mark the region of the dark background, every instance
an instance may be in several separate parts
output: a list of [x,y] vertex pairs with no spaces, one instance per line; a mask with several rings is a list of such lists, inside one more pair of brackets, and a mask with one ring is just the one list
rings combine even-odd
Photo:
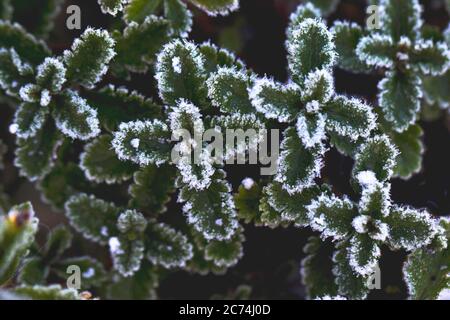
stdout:
[[[309,236],[315,234],[308,229],[282,228],[276,230],[246,226],[244,256],[242,260],[224,276],[196,276],[182,271],[172,274],[161,282],[159,292],[160,298],[190,299],[207,298],[216,293],[227,294],[243,283],[253,287],[252,297],[274,299],[304,299],[304,292],[299,273],[300,260],[304,257],[302,248]],[[240,10],[226,17],[212,18],[193,7],[194,25],[190,38],[196,42],[211,41],[235,51],[246,64],[261,76],[267,74],[280,81],[287,81],[286,51],[284,47],[285,31],[290,14],[300,1],[288,0],[241,0]],[[449,118],[443,115],[430,122],[419,122],[425,132],[423,140],[426,149],[422,171],[406,182],[397,178],[392,181],[392,198],[395,203],[427,208],[434,216],[450,215],[450,149]],[[14,203],[32,199],[41,220],[41,238],[52,226],[65,221],[63,213],[54,211],[40,201],[39,193],[23,178],[17,178],[17,171],[11,164],[14,141],[7,131],[13,111],[2,105],[0,109],[0,138],[10,146],[7,158],[10,162],[4,172],[0,171],[0,177]],[[74,38],[79,35],[79,31],[68,31],[65,26],[65,8],[71,4],[78,4],[82,11],[82,31],[88,26],[107,27],[113,24],[114,19],[102,14],[96,0],[67,1],[57,19],[48,41],[55,54],[59,54],[70,46]],[[390,252],[384,248],[381,263],[383,289],[372,292],[370,298],[398,299],[406,297],[406,289],[402,279],[401,269],[405,256],[404,252]],[[374,104],[380,77],[355,75],[335,70],[337,92],[361,96]],[[353,162],[332,149],[327,154],[326,165],[322,174],[339,193],[352,194],[352,190],[348,182]],[[363,24],[365,17],[365,0],[342,0],[337,9],[328,19],[329,24],[336,19],[347,19]],[[441,1],[421,1],[425,7],[424,16],[427,23],[445,28],[448,23],[448,16]],[[150,74],[146,76],[134,76],[130,82],[109,78],[103,81],[126,85],[129,89],[136,89],[148,96],[156,97],[154,77]],[[226,168],[235,192],[242,179],[248,176],[258,179],[258,167],[230,166]],[[24,10],[16,19],[28,28],[33,26],[33,5],[39,5],[39,1],[32,1],[28,10]],[[171,203],[167,215],[181,215],[179,205]]]

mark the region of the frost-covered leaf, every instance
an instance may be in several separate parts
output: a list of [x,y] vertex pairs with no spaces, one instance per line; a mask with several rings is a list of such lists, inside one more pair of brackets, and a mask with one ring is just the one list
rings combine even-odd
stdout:
[[391,68],[394,66],[394,62],[396,55],[396,48],[391,37],[389,36],[375,33],[371,35],[361,38],[356,48],[356,53],[359,59],[363,62],[370,66],[381,68]]
[[118,300],[145,300],[154,299],[156,295],[155,289],[159,286],[159,279],[157,270],[144,260],[141,269],[135,273],[132,277],[117,277],[113,278],[113,283],[108,286],[106,294],[107,298]]
[[208,91],[208,95],[213,105],[214,106],[224,113],[250,113],[254,110],[249,97],[248,89],[252,84],[252,77],[243,71],[239,71],[234,68],[220,68],[210,76],[207,82]]
[[317,186],[302,190],[302,192],[291,195],[283,189],[281,184],[272,181],[265,189],[268,196],[268,202],[273,209],[280,213],[283,220],[294,222],[296,226],[308,226],[309,220],[307,213],[307,206],[311,204],[312,201],[322,193],[322,189]]
[[390,227],[389,240],[390,245],[395,249],[403,248],[407,250],[413,250],[429,244],[431,242],[437,231],[436,222],[433,220],[428,212],[407,207],[394,206],[386,220]]
[[431,105],[436,103],[440,108],[444,109],[449,107],[450,103],[450,90],[447,89],[450,87],[450,72],[446,72],[444,75],[435,77],[425,77],[423,80],[423,84],[424,96],[427,103]]
[[326,150],[323,144],[319,144],[312,148],[307,149],[302,143],[301,139],[299,138],[295,129],[291,127],[286,130],[284,134],[284,139],[281,145],[281,153],[278,162],[278,169],[275,178],[276,181],[282,183],[283,188],[289,193],[292,194],[300,192],[304,189],[310,187],[314,184],[314,179],[320,176],[320,171],[323,164],[323,160],[322,158]]
[[228,240],[221,241],[213,240],[208,243],[205,248],[205,259],[208,261],[213,261],[216,266],[229,268],[236,265],[243,255],[243,242],[245,241],[245,237],[242,231],[238,231],[233,237],[232,239]]
[[300,93],[300,88],[294,84],[285,85],[278,83],[271,79],[267,78],[257,79],[249,94],[250,98],[254,107],[268,119],[277,119],[281,122],[291,122],[299,111],[302,104]]
[[174,191],[175,177],[176,170],[172,167],[168,165],[163,165],[159,168],[153,165],[149,165],[136,172],[134,175],[134,183],[129,188],[129,193],[132,198],[129,202],[129,206],[138,208],[144,211],[155,215],[166,211],[166,203],[171,199],[170,194]]
[[170,136],[169,129],[166,124],[158,120],[154,120],[152,121],[139,121],[123,123],[119,126],[119,131],[115,132],[112,145],[119,159],[124,160],[130,160],[142,166],[153,164],[160,165],[169,160],[170,156],[171,147],[168,143]]
[[352,230],[352,221],[356,215],[357,211],[353,203],[349,199],[345,197],[341,199],[333,195],[328,195],[324,193],[312,201],[306,208],[311,227],[315,230],[321,232],[323,238],[331,237],[335,240],[340,240],[345,238]]
[[150,63],[153,63],[156,59],[156,54],[162,49],[163,45],[169,41],[169,30],[170,26],[168,20],[151,15],[146,18],[141,24],[134,22],[130,22],[124,30],[122,35],[116,34],[114,35],[116,42],[115,48],[117,55],[114,60],[114,67],[119,68],[125,67],[128,71],[143,73],[147,72]]
[[193,255],[193,249],[186,236],[167,225],[163,223],[150,223],[150,224],[146,232],[146,240],[145,244],[146,246],[145,257],[155,265],[160,265],[166,269],[179,268],[185,267],[187,261],[191,259]]
[[34,36],[30,34],[19,24],[6,21],[0,20],[0,48],[8,49],[13,48],[24,61],[35,65],[39,64],[50,54],[50,50],[47,47],[44,42],[37,40]]
[[449,69],[450,65],[450,51],[445,43],[441,42],[435,44],[430,40],[421,40],[416,42],[410,55],[410,61],[412,66],[414,70],[423,74],[428,75],[436,76],[441,75]]
[[16,271],[22,258],[27,255],[29,247],[31,246],[38,228],[38,219],[34,217],[34,211],[31,203],[26,203],[12,207],[7,215],[0,217],[0,285],[2,285],[12,277]]
[[398,153],[397,149],[386,135],[380,135],[367,139],[365,143],[360,147],[355,157],[355,162],[353,170],[353,175],[355,178],[357,174],[362,171],[371,171],[375,173],[376,178],[380,181],[384,181],[388,180],[392,177],[395,166]]
[[423,131],[419,125],[411,125],[408,129],[401,133],[391,131],[390,136],[392,140],[399,152],[396,165],[394,169],[394,176],[398,176],[404,179],[407,179],[422,169],[422,155],[424,151],[424,147],[421,138],[423,134]]
[[334,80],[332,74],[328,70],[324,69],[319,69],[309,73],[306,78],[304,84],[302,88],[302,101],[317,101],[321,103],[328,102],[334,94]]
[[225,16],[239,8],[239,0],[188,0],[192,3],[198,7],[203,10],[209,15],[213,16],[220,15]]
[[21,86],[24,85],[31,80],[31,76],[33,72],[31,66],[26,63],[22,62],[22,61],[14,49],[8,49],[0,48],[0,88],[6,91],[9,95],[13,95],[18,96]]
[[292,221],[282,215],[282,213],[272,207],[270,203],[269,192],[270,192],[269,187],[271,186],[267,186],[262,189],[259,204],[259,209],[260,215],[255,221],[255,226],[261,226],[268,227],[272,229],[283,227],[287,227],[291,225]]
[[58,59],[54,58],[46,58],[43,63],[38,66],[37,69],[36,82],[41,88],[46,89],[53,93],[57,93],[61,90],[63,85],[66,81],[65,75],[66,73],[66,69],[62,62]]
[[82,289],[89,289],[93,287],[97,287],[104,283],[107,278],[107,274],[103,266],[100,262],[93,258],[88,256],[83,256],[81,257],[73,257],[61,260],[57,264],[56,268],[57,268],[56,272],[60,278],[65,279],[67,278],[67,268],[72,265],[80,266],[81,276],[81,285]]
[[367,138],[376,126],[376,116],[372,109],[372,107],[362,101],[355,98],[348,98],[344,96],[336,96],[332,101],[328,103],[324,111],[326,112],[327,117],[326,121],[328,130],[332,131],[341,136],[349,137],[351,140],[355,141],[360,137]]
[[116,16],[118,12],[122,11],[124,7],[124,5],[129,1],[127,0],[97,0],[100,5],[102,12],[106,14],[112,14],[110,15]]
[[319,69],[327,69],[333,67],[336,59],[336,54],[333,40],[333,36],[328,30],[326,25],[322,22],[320,20],[308,18],[306,19],[295,28],[292,33],[292,38],[287,44],[289,67],[290,72],[296,80],[301,81],[312,71]]
[[380,0],[380,24],[392,38],[396,42],[400,40],[400,38],[404,36],[409,38],[410,40],[414,40],[419,37],[420,29],[423,22],[421,18],[422,9],[418,0]]
[[35,285],[31,286],[19,286],[14,289],[14,292],[29,299],[34,300],[79,300],[81,299],[78,293],[75,289],[65,289],[58,285],[43,286],[41,285]]
[[34,181],[44,176],[50,171],[54,164],[54,157],[56,150],[60,144],[60,136],[54,125],[51,121],[47,121],[43,127],[39,130],[38,130],[34,136],[27,139],[18,139],[17,142],[18,147],[16,148],[15,153],[16,157],[14,162],[15,166],[19,168],[21,175],[27,177],[29,180]]
[[119,160],[114,152],[111,148],[112,137],[108,135],[102,135],[90,143],[85,145],[84,151],[80,156],[80,166],[83,170],[87,179],[94,182],[99,183],[105,182],[110,184],[122,182],[130,179],[136,169],[135,165],[125,162]]
[[364,35],[363,29],[355,23],[344,21],[336,21],[331,30],[334,36],[337,55],[337,65],[342,69],[356,73],[367,72],[368,68],[365,62],[359,59],[356,53],[356,49],[360,40]]
[[303,284],[306,288],[309,299],[312,299],[329,295],[333,296],[337,295],[337,286],[334,281],[334,276],[332,272],[332,262],[331,258],[332,254],[329,249],[319,237],[309,237],[307,243],[303,248],[303,252],[307,255],[301,262],[300,274],[301,274]]
[[383,241],[385,240],[388,231],[385,225],[380,226],[377,220],[373,219],[380,219],[388,215],[391,206],[390,197],[390,183],[380,183],[375,176],[375,173],[371,171],[360,171],[356,178],[362,187],[361,198],[358,205],[360,216],[353,221],[353,225],[357,232],[364,233],[368,233],[373,239],[377,239]]
[[109,239],[109,248],[113,261],[114,267],[122,276],[127,277],[131,276],[140,269],[142,258],[143,260],[145,247],[143,238],[143,234],[147,226],[147,222],[143,215],[135,210],[126,210],[125,212],[121,213],[117,221],[117,228],[121,234],[117,237],[113,237]]
[[293,31],[306,19],[310,18],[315,19],[321,19],[321,11],[310,2],[308,1],[307,3],[298,5],[295,11],[291,13],[289,20],[289,24],[287,30],[287,36],[288,40],[291,40],[293,36]]
[[305,147],[309,149],[321,144],[326,137],[325,127],[326,123],[325,117],[321,114],[299,114],[297,119],[296,126],[297,133],[302,142]]
[[61,132],[67,136],[73,139],[87,140],[99,135],[100,131],[99,122],[96,110],[89,106],[84,98],[80,97],[76,91],[67,90],[61,100],[57,103],[58,105],[52,110],[56,125]]
[[175,35],[182,37],[187,37],[192,28],[193,20],[192,14],[190,10],[188,10],[187,5],[183,1],[179,0],[164,0],[164,12],[165,16],[171,23],[171,27]]
[[[450,274],[450,247],[448,246],[445,248],[425,248],[417,250],[410,254],[404,265],[403,270],[404,279],[407,285],[409,294],[411,299],[419,300],[432,299],[437,299],[442,290],[450,288],[450,280],[448,275]],[[443,218],[441,222],[446,234],[444,236],[448,239],[450,235],[450,223]]]
[[37,103],[22,103],[16,111],[12,126],[14,129],[16,135],[20,138],[26,139],[34,136],[41,130],[45,123],[47,116],[49,112],[48,108],[43,107]]
[[362,140],[361,138],[355,141],[354,141],[348,137],[340,136],[341,135],[334,133],[336,132],[328,132],[328,133],[330,140],[330,144],[335,148],[342,154],[353,158],[359,147],[362,143],[363,138]]
[[205,106],[207,91],[205,84],[206,78],[204,62],[204,58],[199,49],[194,43],[180,40],[175,40],[164,46],[163,50],[159,54],[157,60],[155,77],[158,82],[159,93],[163,101],[169,105],[176,105],[177,100],[183,98],[190,101],[198,106]]
[[115,42],[106,30],[87,28],[81,36],[81,37],[75,40],[70,50],[66,50],[64,53],[64,59],[67,69],[66,75],[67,79],[70,83],[78,83],[88,88],[92,88],[98,82],[102,79],[103,75],[107,72],[109,63],[115,55],[114,47]]
[[205,58],[205,69],[208,74],[215,72],[220,68],[230,68],[234,67],[242,71],[245,67],[244,63],[240,60],[231,52],[225,49],[217,47],[217,46],[210,42],[205,42],[199,45],[199,49],[202,54]]
[[376,266],[381,255],[381,251],[376,241],[373,240],[368,234],[364,233],[356,233],[350,240],[350,245],[348,249],[348,257],[351,268],[358,274],[363,276],[367,276],[371,274]]
[[65,204],[65,213],[69,220],[71,225],[86,238],[104,245],[108,242],[110,236],[117,233],[116,222],[120,211],[114,204],[106,202],[91,195],[83,194],[79,194],[71,197]]
[[193,190],[185,187],[180,192],[178,202],[186,202],[183,207],[183,211],[187,216],[187,221],[208,240],[217,240],[221,241],[230,239],[234,234],[239,225],[237,219],[233,198],[231,194],[231,188],[229,184],[223,180],[215,178],[207,189],[200,191]]
[[335,281],[338,287],[338,293],[351,299],[365,299],[369,291],[367,287],[366,279],[360,275],[356,274],[351,267],[350,264],[348,252],[348,245],[345,241],[344,243],[339,243],[336,251],[333,257],[333,260],[335,264],[333,268],[333,273],[335,277]]
[[127,122],[142,119],[151,119],[160,118],[162,108],[150,99],[135,91],[130,91],[124,87],[116,87],[112,85],[108,85],[95,92],[93,91],[87,92],[85,96],[89,104],[93,106],[97,109],[100,122],[108,131],[116,131],[121,122]]

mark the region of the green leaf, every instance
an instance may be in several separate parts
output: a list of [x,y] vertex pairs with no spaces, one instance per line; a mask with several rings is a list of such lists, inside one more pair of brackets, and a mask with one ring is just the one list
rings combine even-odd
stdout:
[[411,125],[408,129],[401,133],[391,131],[390,136],[394,144],[399,151],[399,154],[397,158],[397,163],[394,169],[394,176],[398,176],[404,179],[409,179],[414,174],[419,172],[422,167],[422,155],[424,152],[424,147],[421,138],[423,135],[423,131],[419,125]]
[[124,6],[127,2],[127,0],[97,0],[100,5],[102,12],[106,14],[110,14],[114,16],[115,16],[119,13],[118,12],[122,11]]
[[107,292],[106,294],[109,299],[120,300],[146,300],[153,299],[157,296],[155,290],[159,284],[159,278],[155,268],[145,263],[144,260],[142,268],[131,277],[117,277],[112,284],[107,287]]
[[134,183],[130,186],[128,191],[131,197],[129,204],[130,207],[134,207],[154,215],[167,211],[166,205],[170,200],[171,196],[170,195],[175,189],[175,170],[172,166],[164,165],[159,168],[153,165],[149,165],[136,172],[134,175]]
[[85,194],[79,194],[71,197],[65,204],[65,213],[68,218],[71,225],[86,238],[104,245],[108,242],[110,236],[116,234],[117,232],[116,222],[120,211],[115,205]]
[[333,40],[333,36],[328,30],[326,25],[319,20],[308,18],[298,25],[292,32],[292,39],[287,44],[289,70],[296,81],[302,81],[312,71],[319,69],[327,69],[333,67],[336,57],[335,46]]
[[81,37],[75,40],[70,50],[66,50],[64,53],[64,59],[67,69],[66,77],[70,83],[80,84],[88,88],[93,88],[96,83],[100,81],[108,69],[107,67],[109,63],[115,55],[114,47],[115,43],[114,41],[107,31],[98,29],[87,28],[81,36]]
[[333,269],[333,273],[335,277],[335,281],[338,287],[338,293],[342,295],[346,296],[351,299],[365,299],[369,291],[367,287],[367,280],[362,276],[355,273],[351,267],[349,262],[348,255],[348,244],[344,242],[345,243],[339,243],[336,251],[333,257],[334,265]]
[[332,271],[332,262],[331,258],[332,254],[327,246],[323,243],[319,237],[309,237],[307,243],[303,248],[303,252],[307,255],[303,260],[302,258],[300,273],[302,277],[302,284],[306,287],[308,298],[313,299],[329,295],[330,296],[337,296],[337,286],[334,281],[334,277]]
[[191,31],[193,22],[192,13],[188,9],[186,4],[180,0],[164,0],[164,12],[165,16],[171,23],[171,27],[175,35],[182,37],[187,37],[188,33]]
[[263,188],[262,193],[260,199],[259,208],[260,216],[255,221],[255,226],[264,226],[273,229],[281,227],[288,227],[291,223],[290,219],[285,219],[280,212],[276,210],[270,205],[269,192],[268,186]]
[[351,157],[353,158],[358,149],[358,148],[362,143],[363,139],[359,139],[355,141],[348,137],[341,136],[338,134],[334,132],[330,132],[328,133],[330,140],[330,142],[331,146],[335,147],[340,153],[346,156]]
[[239,0],[188,0],[192,3],[198,7],[203,10],[209,15],[213,16],[220,15],[225,16],[239,8]]
[[234,234],[239,225],[237,220],[237,216],[231,192],[231,187],[227,182],[221,179],[214,179],[206,190],[198,191],[184,187],[182,188],[179,195],[179,202],[186,202],[183,207],[183,212],[186,214],[188,223],[190,224],[208,240],[229,240]]
[[56,272],[61,279],[67,279],[67,268],[74,265],[79,267],[81,272],[81,285],[83,290],[89,289],[93,287],[97,287],[105,282],[107,278],[107,274],[102,264],[98,261],[91,257],[87,256],[80,257],[74,257],[68,258],[58,262],[56,266]]
[[27,258],[23,261],[23,265],[21,268],[17,281],[22,284],[30,285],[45,284],[49,274],[50,270],[43,259],[40,257],[35,256],[33,257]]
[[382,136],[377,136],[367,139],[365,143],[359,148],[358,152],[355,156],[355,162],[353,170],[353,177],[356,177],[357,174],[362,171],[371,171],[375,173],[376,177],[379,181],[387,181],[392,177],[394,168],[395,168],[398,151],[386,135],[380,135]]
[[322,158],[325,152],[325,147],[321,144],[308,149],[303,145],[294,128],[290,127],[284,132],[284,139],[281,145],[281,153],[278,162],[278,169],[275,177],[275,181],[280,182],[285,190],[290,194],[298,193],[302,191],[303,189],[311,187],[314,183],[314,179],[320,176],[320,172],[323,162]]
[[260,216],[259,207],[259,202],[261,195],[261,187],[255,182],[250,178],[246,178],[243,182],[238,188],[238,192],[234,194],[234,200],[237,210],[239,219],[243,220],[246,223],[250,223],[257,220]]
[[47,263],[52,263],[58,260],[67,249],[71,246],[73,237],[70,231],[64,225],[60,225],[51,230],[47,237],[47,241],[44,248],[43,256]]
[[300,88],[294,84],[285,85],[278,83],[271,79],[265,78],[255,80],[255,83],[249,94],[251,100],[254,107],[268,119],[276,119],[280,122],[290,122],[294,120],[302,105],[300,93]]
[[334,35],[334,39],[338,56],[337,61],[337,65],[341,68],[348,71],[356,73],[366,73],[369,71],[365,61],[361,61],[356,54],[356,49],[360,40],[364,35],[363,29],[355,23],[344,21],[336,21],[331,30]]
[[419,37],[421,27],[423,22],[421,19],[421,15],[422,9],[418,0],[380,0],[380,12],[383,12],[380,18],[380,24],[392,38],[394,42],[398,42],[403,36],[408,38],[413,41]]
[[205,85],[206,79],[204,58],[199,49],[194,43],[180,40],[175,40],[164,46],[158,57],[156,67],[156,75],[155,77],[158,82],[159,93],[163,101],[168,105],[175,106],[180,97],[188,100],[198,106],[206,106],[207,90]]
[[7,216],[0,216],[0,285],[4,284],[12,277],[13,277],[22,258],[27,255],[29,247],[33,244],[38,227],[38,219],[34,217],[34,211],[31,202],[12,207]]
[[[328,70],[324,69],[319,69],[309,73],[302,88],[302,98],[303,102],[315,102],[324,103],[328,102],[335,93],[334,88],[334,80],[332,74]],[[306,107],[308,110],[308,105]]]
[[63,86],[66,81],[65,74],[66,76],[66,69],[63,64],[59,59],[53,58],[46,58],[43,63],[38,66],[37,69],[36,84],[43,89],[47,89],[52,93],[59,93]]
[[18,55],[14,49],[8,49],[0,48],[0,88],[6,91],[7,95],[17,96],[19,95],[19,91],[21,87],[31,80],[31,78],[33,71],[30,65],[23,63]]
[[89,106],[84,98],[80,97],[76,91],[67,90],[59,101],[56,104],[58,105],[53,110],[53,115],[57,127],[63,134],[73,139],[87,140],[99,135],[100,131],[99,122],[96,110]]
[[346,238],[352,230],[352,221],[357,214],[357,210],[352,201],[345,197],[341,199],[333,195],[329,195],[324,193],[310,203],[306,208],[311,227],[315,230],[321,232],[323,238],[331,237],[335,240],[341,240]]
[[146,249],[145,256],[152,264],[161,266],[167,269],[178,268],[182,268],[186,266],[186,262],[192,258],[193,254],[193,249],[186,236],[172,228],[168,225],[163,223],[150,223],[150,224],[146,232],[146,238],[145,243]]
[[207,81],[208,95],[213,105],[214,106],[224,113],[243,113],[241,114],[255,112],[250,100],[248,90],[252,86],[253,78],[243,71],[239,71],[234,68],[219,68],[216,72],[211,75]]
[[123,123],[119,126],[119,131],[115,132],[112,145],[119,159],[132,161],[142,166],[146,166],[152,164],[160,165],[169,161],[172,147],[168,142],[170,139],[170,131],[166,124],[158,120],[151,121],[139,121]]
[[145,18],[153,14],[155,14],[157,10],[161,4],[162,0],[154,0],[150,1],[146,0],[130,0],[124,10],[124,19],[128,22],[133,21],[139,23],[144,22]]
[[449,68],[450,64],[449,50],[446,44],[441,42],[435,44],[430,40],[420,40],[422,41],[417,41],[411,53],[409,54],[410,58],[410,62],[412,66],[414,71],[419,72],[426,75],[431,75],[436,76],[444,74]]
[[93,106],[97,109],[98,115],[101,125],[110,131],[114,131],[118,129],[120,123],[132,121],[140,119],[153,119],[161,117],[161,106],[157,105],[152,99],[146,97],[135,91],[130,91],[124,87],[116,87],[112,85],[108,85],[97,91],[90,91],[85,94],[88,104]]
[[373,66],[379,68],[388,68],[390,69],[394,67],[394,63],[396,59],[397,49],[393,42],[392,38],[386,35],[375,33],[374,34],[361,38],[356,48],[356,53],[360,61],[370,66]]
[[356,233],[350,240],[350,245],[348,249],[348,256],[350,265],[353,270],[358,274],[364,276],[368,276],[374,272],[374,270],[378,264],[378,261],[381,255],[381,251],[376,241],[375,241],[366,233]]
[[36,103],[29,103],[25,102],[20,105],[16,111],[14,120],[12,125],[15,130],[15,134],[20,138],[26,139],[31,138],[37,135],[39,131],[43,128],[49,112],[48,108],[43,107]]
[[89,183],[85,178],[85,174],[81,170],[77,164],[73,163],[68,163],[64,164],[58,163],[43,179],[39,181],[38,188],[41,192],[45,201],[59,209],[63,209],[66,201],[73,195],[83,190],[90,190]]
[[10,20],[12,17],[13,12],[13,8],[11,4],[11,0],[4,0],[0,2],[0,19],[3,20]]
[[20,286],[14,289],[14,292],[32,300],[80,300],[78,293],[75,289],[64,289],[59,285],[42,286],[40,285],[35,285],[31,286]]
[[450,101],[450,90],[447,89],[450,87],[450,72],[446,72],[443,76],[431,77],[424,77],[423,81],[423,85],[424,95],[426,102],[431,105],[436,103],[440,108],[444,109],[449,107]]
[[[450,247],[444,248],[425,248],[417,250],[408,256],[403,268],[404,279],[408,287],[408,291],[411,298],[415,300],[437,299],[442,290],[450,288],[450,281],[448,275],[450,272]],[[443,219],[440,224],[446,229],[446,240],[449,239],[450,233],[450,224]]]
[[0,48],[4,48],[6,49],[13,48],[22,59],[34,65],[40,64],[46,57],[50,55],[50,51],[47,47],[44,42],[37,40],[34,36],[30,34],[19,24],[0,20]]
[[39,130],[37,132],[35,136],[27,139],[18,139],[17,143],[18,147],[15,151],[16,158],[14,163],[20,170],[20,174],[28,178],[29,180],[34,181],[44,176],[50,171],[54,164],[54,157],[56,150],[60,144],[60,136],[57,131],[54,124],[50,121],[47,121],[43,127]]
[[245,237],[242,231],[238,231],[231,240],[219,241],[213,240],[208,243],[205,248],[205,260],[213,261],[216,266],[229,268],[237,264],[243,255],[243,242],[245,241]]
[[280,213],[283,220],[288,221],[293,221],[298,226],[305,226],[310,222],[307,214],[307,206],[318,196],[323,192],[317,185],[302,191],[302,192],[291,195],[283,189],[281,184],[274,182],[267,185],[266,190],[268,197],[268,202],[273,209]]
[[217,47],[217,46],[210,42],[205,42],[199,45],[199,49],[202,54],[205,58],[205,69],[208,74],[215,72],[220,68],[224,67],[224,68],[228,67],[229,68],[234,67],[239,70],[245,69],[244,63],[240,60],[231,52],[225,49]]
[[80,157],[80,166],[84,172],[88,180],[98,183],[106,182],[108,184],[114,184],[129,180],[137,169],[134,164],[127,162],[120,161],[117,157],[115,153],[111,148],[112,137],[108,135],[102,135],[90,143],[85,145],[84,150]]
[[134,22],[130,22],[124,30],[122,35],[114,35],[116,42],[115,47],[117,54],[114,60],[114,67],[121,68],[125,68],[129,71],[134,72],[143,73],[147,72],[149,65],[156,60],[156,54],[162,49],[163,45],[169,41],[169,30],[170,26],[168,20],[151,15],[146,18],[141,24]]
[[430,244],[437,231],[435,222],[431,217],[429,213],[425,211],[421,211],[407,207],[394,206],[392,209],[390,214],[385,219],[390,226],[389,241],[390,245],[395,249],[403,248],[407,250],[413,250],[421,247]]

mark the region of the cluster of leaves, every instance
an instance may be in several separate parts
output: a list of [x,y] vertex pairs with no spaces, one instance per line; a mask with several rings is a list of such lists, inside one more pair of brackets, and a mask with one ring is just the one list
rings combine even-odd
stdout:
[[[37,184],[47,202],[64,212],[73,230],[110,255],[102,261],[85,256],[71,256],[71,241],[78,241],[67,227],[57,227],[50,232],[42,249],[33,244],[38,222],[29,204],[13,207],[7,215],[0,216],[0,284],[11,283],[21,261],[21,267],[15,281],[21,285],[0,295],[14,294],[32,298],[83,299],[86,295],[57,286],[45,286],[51,281],[65,282],[67,266],[76,265],[82,269],[83,289],[92,290],[105,298],[154,299],[160,277],[179,269],[201,274],[213,273],[220,274],[236,264],[243,255],[244,229],[241,222],[274,228],[281,226],[310,227],[322,236],[310,238],[305,250],[307,256],[302,262],[303,281],[310,298],[341,297],[360,299],[367,297],[369,290],[367,283],[380,258],[382,245],[411,252],[403,270],[411,298],[434,299],[449,285],[448,220],[434,218],[424,210],[393,204],[390,197],[390,178],[409,177],[421,168],[421,129],[416,123],[422,96],[444,108],[449,105],[445,88],[434,83],[448,80],[450,54],[447,45],[449,34],[426,30],[420,18],[420,7],[417,1],[379,0],[383,30],[365,30],[354,23],[337,22],[329,29],[322,17],[333,11],[338,1],[315,1],[300,5],[290,18],[286,42],[289,77],[287,84],[256,75],[231,53],[208,42],[197,44],[186,39],[192,24],[192,15],[182,0],[98,0],[102,11],[114,16],[123,11],[124,28],[109,31],[89,28],[60,56],[54,56],[47,45],[16,23],[9,21],[13,8],[8,1],[1,2],[0,21],[0,89],[16,112],[8,131],[16,136],[15,163],[21,174]],[[245,160],[264,137],[258,133],[253,140],[227,144],[223,153],[215,152],[209,142],[220,139],[229,129],[250,130],[257,132],[280,126],[284,128],[275,176],[256,182],[247,177],[234,195],[226,178],[225,163]],[[379,109],[360,99],[335,92],[333,72],[334,67],[367,73],[378,67],[386,77],[380,82]],[[331,147],[354,160],[351,182],[354,189],[353,197],[337,194],[321,175],[325,155]],[[99,88],[99,82],[128,81],[133,73],[150,74],[156,80],[158,96],[154,100],[135,91],[109,84]],[[210,15],[225,14],[238,8],[237,0],[189,0]],[[182,205],[183,216],[168,208],[171,198]],[[333,240],[333,252],[324,254],[323,239]],[[232,296],[248,297],[250,289],[241,286]],[[49,12],[56,12],[59,5],[57,1],[49,1]],[[41,36],[47,28],[39,27],[34,33]],[[433,280],[425,276],[430,267],[433,271]],[[6,203],[2,199],[0,207],[5,212]],[[111,268],[105,268],[104,260],[111,262]],[[333,258],[324,264],[324,256]]]

